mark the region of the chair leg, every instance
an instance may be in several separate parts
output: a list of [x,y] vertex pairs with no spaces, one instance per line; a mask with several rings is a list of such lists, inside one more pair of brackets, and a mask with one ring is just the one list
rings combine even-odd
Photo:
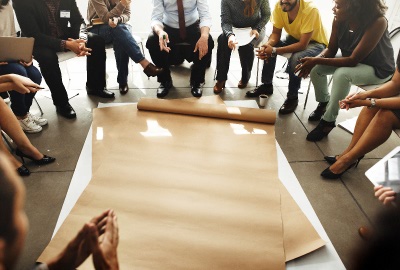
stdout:
[[36,98],[37,97],[34,97],[34,101],[35,101],[40,111],[42,117],[43,113],[44,114],[42,109]]
[[303,109],[307,108],[306,107],[306,106],[308,99],[309,93],[311,86],[311,82],[312,84],[311,80],[312,79],[310,79],[308,87],[306,96]]
[[259,66],[260,60],[258,57],[257,64],[257,69],[256,73],[257,71],[256,76],[256,89],[258,87],[258,83],[259,73]]

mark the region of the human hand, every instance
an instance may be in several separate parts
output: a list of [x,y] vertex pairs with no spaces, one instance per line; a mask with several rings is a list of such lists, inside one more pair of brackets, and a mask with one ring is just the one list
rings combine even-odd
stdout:
[[[268,44],[264,44],[256,50],[256,55],[259,59],[264,60],[265,60],[267,63],[270,56],[271,58],[272,49],[272,48],[273,47]],[[268,48],[267,50],[268,46],[271,48],[270,51]],[[268,52],[269,51],[269,54]]]
[[21,60],[21,61],[18,62],[25,67],[28,67],[32,65],[33,63],[33,58],[29,61],[31,62],[25,62]]
[[388,187],[384,187],[381,185],[379,185],[374,187],[375,195],[384,205],[388,205],[392,203],[395,200],[396,192],[394,192],[392,188]]
[[12,84],[13,88],[12,89],[22,94],[33,93],[37,92],[40,88],[41,89],[40,85],[39,85],[35,83],[30,79],[26,77],[20,75],[14,74],[9,74],[5,76],[7,76]]
[[201,35],[200,39],[197,42],[195,46],[194,52],[200,51],[199,52],[199,60],[201,60],[208,52],[208,40],[209,36],[207,35]]
[[345,109],[347,110],[350,108],[358,107],[363,106],[368,106],[368,102],[366,101],[367,95],[367,93],[365,92],[356,91],[356,92],[350,94],[344,99],[339,101],[339,106],[341,109]]
[[119,240],[118,232],[118,228],[117,217],[114,211],[110,210],[106,218],[105,232],[102,241],[99,241],[99,236],[97,230],[91,228],[90,241],[94,266],[96,270],[103,270],[108,269],[115,270],[119,269],[117,254],[117,248]]
[[172,50],[170,49],[172,48],[168,47],[169,39],[168,33],[166,33],[166,32],[162,30],[158,32],[159,40],[160,51],[164,51],[168,53]]
[[238,42],[236,40],[236,36],[234,35],[230,35],[228,39],[228,46],[233,52],[236,48],[236,46]]
[[86,41],[87,40],[67,38],[69,39],[66,42],[66,48],[74,52],[78,57],[82,56],[86,56],[90,55],[91,49],[86,47]]
[[256,40],[257,39],[259,38],[259,33],[256,29],[252,29],[250,32],[250,36],[254,35]]
[[307,78],[309,75],[313,67],[315,67],[316,63],[315,61],[315,57],[305,57],[301,59],[300,58],[300,62],[295,68],[294,74],[295,73],[299,72],[297,76],[303,78]]
[[118,23],[118,18],[116,23],[115,20],[117,18],[113,17],[115,18],[109,18],[109,19],[108,23],[111,28],[115,28],[116,27]]
[[47,263],[49,270],[62,269],[74,269],[83,263],[92,252],[91,245],[91,236],[94,231],[98,236],[104,233],[107,220],[110,210],[108,210],[97,216],[91,219],[90,222],[85,224],[75,237],[71,240],[63,251],[54,259]]

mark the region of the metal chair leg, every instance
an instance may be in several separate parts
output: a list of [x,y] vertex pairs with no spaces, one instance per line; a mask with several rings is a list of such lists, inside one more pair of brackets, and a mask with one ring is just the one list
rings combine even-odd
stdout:
[[34,97],[34,101],[35,101],[40,111],[42,117],[43,114],[43,111],[36,98],[37,97]]
[[311,82],[312,84],[311,80],[312,79],[310,79],[308,87],[306,96],[303,109],[307,108],[306,107],[306,106],[308,99],[309,93],[311,86]]
[[258,58],[257,63],[257,67],[256,82],[256,89],[258,87],[258,83],[259,73],[259,66],[260,60],[258,57],[257,60]]

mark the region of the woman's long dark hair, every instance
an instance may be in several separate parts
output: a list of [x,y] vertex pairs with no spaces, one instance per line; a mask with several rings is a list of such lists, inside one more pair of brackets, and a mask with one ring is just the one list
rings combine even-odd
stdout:
[[244,0],[245,6],[244,10],[244,14],[246,17],[250,17],[254,15],[256,4],[256,0]]
[[379,17],[384,16],[387,9],[387,7],[384,2],[385,1],[379,0],[347,0],[347,11],[352,14],[351,17],[362,25],[368,25]]

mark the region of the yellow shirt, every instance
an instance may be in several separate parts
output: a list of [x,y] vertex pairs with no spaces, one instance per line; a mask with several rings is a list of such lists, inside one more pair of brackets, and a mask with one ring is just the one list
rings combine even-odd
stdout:
[[311,0],[300,0],[300,7],[297,15],[295,19],[292,23],[289,23],[288,15],[287,12],[283,12],[280,5],[280,1],[278,1],[273,12],[271,16],[271,21],[274,27],[280,29],[284,28],[287,33],[291,36],[300,41],[301,34],[313,32],[311,40],[323,44],[328,45],[328,39],[318,10]]

